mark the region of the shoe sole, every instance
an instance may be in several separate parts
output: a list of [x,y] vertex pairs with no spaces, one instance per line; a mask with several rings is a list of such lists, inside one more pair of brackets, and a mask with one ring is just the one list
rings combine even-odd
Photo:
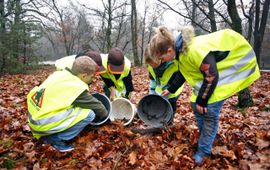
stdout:
[[61,152],[68,152],[74,150],[74,148],[70,148],[72,149],[60,150],[57,151]]
[[64,152],[68,152],[74,150],[74,148],[67,149],[63,150],[64,149],[60,150],[52,146],[53,150],[58,151],[63,153]]

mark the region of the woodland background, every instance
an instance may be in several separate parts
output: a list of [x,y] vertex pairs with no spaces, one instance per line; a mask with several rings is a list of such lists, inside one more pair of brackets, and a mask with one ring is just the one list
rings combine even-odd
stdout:
[[143,52],[154,32],[155,27],[166,24],[173,30],[175,30],[182,25],[194,25],[197,35],[209,33],[225,28],[231,28],[245,36],[246,38],[254,48],[260,68],[270,68],[270,33],[269,0],[169,0],[165,1],[161,0],[101,0],[97,1],[75,0],[5,0],[0,0],[0,73],[17,73],[25,71],[39,62],[49,60],[54,61],[59,58],[78,53],[83,50],[90,49],[98,51],[102,53],[106,53],[113,47],[118,47],[122,49],[135,66],[143,65]]

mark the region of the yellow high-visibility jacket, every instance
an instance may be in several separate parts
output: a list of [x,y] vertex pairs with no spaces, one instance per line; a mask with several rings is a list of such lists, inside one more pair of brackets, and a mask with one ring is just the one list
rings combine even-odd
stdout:
[[[163,89],[163,87],[167,85],[173,74],[178,71],[178,65],[179,65],[178,61],[174,59],[172,64],[169,65],[164,72],[162,76],[163,77],[157,78],[155,73],[153,69],[154,68],[149,65],[147,67],[149,72],[156,82],[158,81],[160,83],[156,85],[155,90],[157,92],[160,94],[162,93]],[[175,98],[175,97],[179,96],[183,89],[183,85],[174,93],[170,93],[170,95],[168,96],[169,100],[171,98]]]
[[61,71],[56,71],[51,75],[39,86],[32,89],[27,96],[27,102],[29,115],[28,116],[28,122],[34,136],[34,137],[39,138],[48,135],[63,131],[71,127],[80,121],[86,118],[91,109],[83,109],[78,107],[74,107],[72,104],[78,96],[86,90],[88,90],[88,85],[81,80],[76,76],[66,70]]
[[259,69],[256,58],[255,53],[250,45],[243,36],[236,32],[232,30],[228,29],[223,30],[219,31],[205,35],[194,37],[188,47],[188,51],[186,54],[180,53],[179,60],[179,68],[188,83],[192,86],[193,90],[191,98],[191,102],[195,102],[200,89],[204,79],[203,75],[200,71],[200,67],[204,59],[210,51],[229,51],[228,56],[224,59],[216,63],[219,75],[218,83],[213,93],[208,101],[208,104],[216,102],[227,98],[249,86],[256,80],[260,77]]
[[59,59],[57,60],[56,60],[55,64],[56,70],[64,70],[67,66],[67,68],[71,69],[75,59],[76,55],[70,55],[72,56],[67,56]]
[[124,70],[120,77],[117,79],[116,80],[115,76],[108,71],[108,55],[102,55],[102,63],[105,69],[106,69],[106,73],[105,73],[99,75],[105,78],[110,79],[111,79],[115,86],[117,91],[121,93],[118,97],[123,96],[125,96],[126,92],[126,88],[124,82],[123,83],[123,78],[128,76],[129,73],[131,68],[131,63],[129,59],[125,57],[124,60],[125,65],[124,66]]

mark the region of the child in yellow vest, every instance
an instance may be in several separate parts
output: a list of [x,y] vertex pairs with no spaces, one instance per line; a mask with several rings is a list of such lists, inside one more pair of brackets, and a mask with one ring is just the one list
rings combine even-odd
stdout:
[[[255,54],[252,48],[242,35],[230,29],[226,29],[205,35],[194,37],[194,30],[191,26],[183,28],[181,32],[176,37],[164,26],[157,28],[157,32],[152,38],[150,42],[150,54],[164,62],[167,61],[172,61],[175,57],[179,62],[179,69],[181,73],[174,82],[178,82],[178,88],[186,81],[193,89],[191,99],[191,105],[194,111],[200,134],[197,151],[193,157],[195,162],[199,164],[203,162],[204,158],[210,155],[213,143],[218,130],[219,118],[220,111],[223,105],[224,100],[229,97],[252,84],[256,80],[260,77],[260,73]],[[163,95],[167,95],[175,91],[169,88],[163,91]]]
[[67,68],[59,71],[56,71],[51,75],[39,86],[32,89],[29,93],[27,97],[28,110],[29,114],[28,118],[28,122],[34,136],[34,137],[38,139],[42,137],[45,143],[50,143],[55,148],[61,152],[69,151],[75,149],[71,146],[67,145],[67,142],[75,137],[90,123],[95,119],[104,117],[108,114],[104,105],[89,93],[89,84],[91,83],[96,71],[98,71],[98,68],[95,62],[90,58],[85,55],[74,60],[73,64],[71,69]]
[[118,97],[121,97],[130,98],[131,93],[134,89],[133,88],[132,78],[131,71],[131,63],[129,59],[124,56],[123,51],[119,48],[116,47],[112,48],[108,54],[101,54],[101,55],[103,66],[106,70],[106,73],[101,73],[100,75],[102,79],[104,82],[105,86],[103,87],[106,95],[112,100],[113,100]]
[[[171,86],[175,87],[173,84],[173,80],[174,80],[176,75],[177,77],[180,73],[178,69],[178,62],[177,60],[165,62],[162,63],[161,60],[151,56],[149,50],[149,45],[147,45],[147,46],[144,53],[145,64],[147,64],[147,67],[149,72],[150,82],[150,86],[149,93],[152,94],[156,94],[161,95],[162,91],[169,88]],[[182,86],[177,89],[176,88],[176,92],[167,96],[168,100],[170,103],[172,107],[174,114],[176,113],[176,103],[183,88],[183,86]],[[170,123],[174,122],[173,121],[172,119],[169,123]]]

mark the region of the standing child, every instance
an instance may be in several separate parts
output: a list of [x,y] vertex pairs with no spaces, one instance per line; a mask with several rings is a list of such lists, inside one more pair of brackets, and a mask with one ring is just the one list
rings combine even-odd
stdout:
[[[150,54],[163,61],[171,61],[175,56],[179,62],[179,68],[181,75],[174,80],[173,85],[179,87],[186,81],[191,85],[193,89],[191,99],[191,105],[194,111],[200,134],[198,144],[198,149],[193,157],[196,163],[201,164],[205,157],[209,156],[211,153],[212,146],[218,130],[219,118],[220,111],[223,105],[224,100],[243,89],[247,87],[260,77],[259,67],[258,67],[255,54],[252,48],[242,35],[230,29],[226,29],[205,35],[194,37],[193,27],[185,27],[175,40],[172,34],[166,27],[162,26],[158,28],[157,32],[150,41]],[[169,88],[163,91],[163,95],[176,92],[173,89]]]

